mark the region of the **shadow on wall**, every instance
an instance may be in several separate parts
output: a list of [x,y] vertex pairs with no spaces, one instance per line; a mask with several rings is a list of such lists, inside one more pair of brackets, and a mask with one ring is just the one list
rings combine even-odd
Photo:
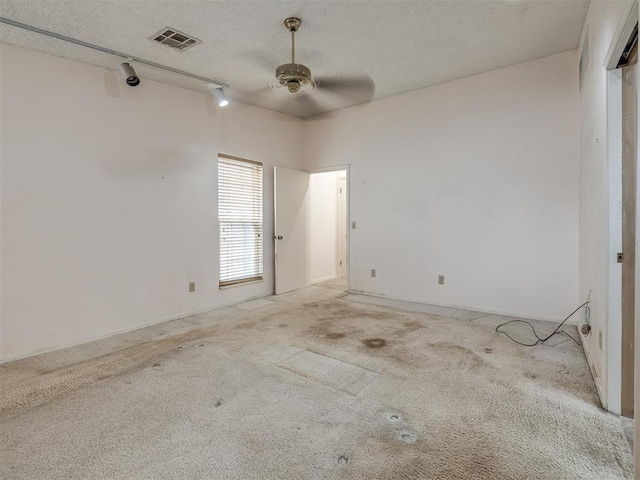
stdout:
[[118,79],[117,75],[111,71],[105,72],[103,77],[104,81],[104,85],[106,94],[110,97],[115,98],[120,98],[120,91]]

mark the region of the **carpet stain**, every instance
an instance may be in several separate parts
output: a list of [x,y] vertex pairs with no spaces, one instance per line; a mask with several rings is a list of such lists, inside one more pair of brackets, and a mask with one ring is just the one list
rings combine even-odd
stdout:
[[321,337],[333,340],[344,338],[348,335],[352,335],[358,331],[358,330],[351,327],[348,321],[331,317],[321,317],[309,327],[306,331],[313,338]]
[[237,330],[244,329],[250,329],[254,328],[257,324],[257,322],[255,321],[251,321],[249,322],[245,322],[235,325],[233,328]]
[[404,321],[404,319],[408,321],[407,316],[403,313],[387,311],[363,310],[356,308],[347,307],[340,305],[326,303],[319,306],[327,315],[321,319],[330,319],[344,321],[352,320],[363,321],[369,321],[378,320],[387,321],[391,318]]
[[361,342],[369,348],[381,348],[387,345],[387,341],[385,339],[381,338],[369,338],[364,340]]
[[303,306],[306,307],[318,307],[319,304],[316,302],[310,302],[308,303],[304,303]]
[[486,348],[485,347],[484,352],[489,354],[493,353],[493,349],[491,348]]
[[420,438],[411,430],[403,430],[394,432],[393,436],[385,435],[375,438],[361,439],[364,443],[364,448],[369,454],[365,461],[354,457],[348,467],[361,474],[356,478],[372,479],[415,480],[419,479],[466,480],[512,480],[516,478],[544,478],[529,476],[519,471],[510,471],[493,451],[494,445],[488,441],[482,443],[482,448],[471,448],[451,436],[446,443],[440,444]]
[[337,333],[329,332],[331,333],[327,333],[325,336],[330,339],[340,339],[345,337],[346,335],[343,333]]
[[440,353],[438,354],[448,355],[463,368],[465,367],[471,369],[478,370],[487,364],[485,361],[471,350],[458,344],[447,342],[438,342],[436,343],[429,343],[428,346]]
[[413,331],[422,329],[426,329],[427,327],[420,322],[416,321],[405,321],[403,324],[408,330]]

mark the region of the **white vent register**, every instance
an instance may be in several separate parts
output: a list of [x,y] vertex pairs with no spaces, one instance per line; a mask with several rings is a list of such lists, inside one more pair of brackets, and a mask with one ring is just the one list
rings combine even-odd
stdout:
[[149,38],[157,42],[177,50],[182,51],[186,50],[202,42],[200,40],[170,27],[166,27],[157,33]]

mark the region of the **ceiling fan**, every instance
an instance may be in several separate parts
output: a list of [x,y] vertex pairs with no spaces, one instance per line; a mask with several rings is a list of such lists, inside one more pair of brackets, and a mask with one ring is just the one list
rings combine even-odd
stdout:
[[284,20],[284,25],[291,34],[291,62],[280,65],[276,68],[275,79],[269,84],[272,89],[291,98],[296,98],[301,104],[303,116],[313,115],[327,111],[336,103],[329,102],[327,95],[336,96],[341,100],[340,105],[347,106],[364,103],[372,100],[375,92],[375,84],[369,75],[347,75],[314,77],[308,67],[300,63],[296,63],[295,52],[295,33],[300,29],[302,22],[299,18],[291,17]]

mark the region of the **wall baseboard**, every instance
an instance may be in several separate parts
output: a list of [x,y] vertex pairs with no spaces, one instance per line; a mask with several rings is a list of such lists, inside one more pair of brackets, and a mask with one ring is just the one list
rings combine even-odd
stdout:
[[[603,393],[601,389],[601,382],[597,382],[598,375],[591,357],[589,349],[588,349],[583,336],[580,332],[579,329],[579,336],[588,365],[591,374],[596,388],[601,405],[603,409],[619,415],[622,412],[617,412],[609,409],[607,403],[604,399]],[[593,335],[593,329],[592,332]]]
[[337,278],[337,276],[335,275],[331,275],[329,276],[324,277],[317,279],[312,279],[310,283],[312,285]]
[[[382,294],[352,289],[346,291],[350,293],[388,299],[408,302],[426,305],[473,311],[496,315],[544,321],[560,323],[563,319],[554,318],[511,312],[484,309],[471,306],[466,306],[436,303],[386,295]],[[576,325],[576,321],[568,321],[564,324],[569,325]]]

